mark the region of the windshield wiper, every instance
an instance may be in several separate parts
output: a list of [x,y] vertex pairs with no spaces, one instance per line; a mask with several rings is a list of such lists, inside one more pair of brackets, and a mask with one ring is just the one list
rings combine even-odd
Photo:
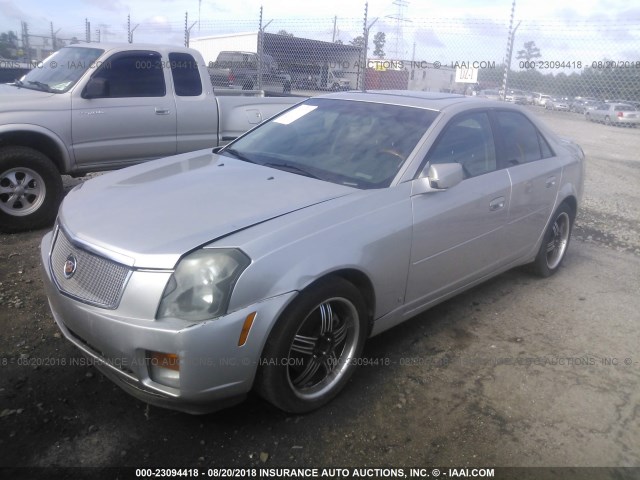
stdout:
[[[45,83],[38,81],[28,81],[28,83],[37,87],[44,91],[52,93],[53,91],[49,85]],[[22,81],[21,84],[22,86]]]
[[265,166],[272,167],[278,169],[300,174],[308,177],[321,180],[321,178],[314,174],[306,170],[295,165],[290,164],[286,163],[280,163],[271,162],[263,164]]
[[233,156],[243,161],[251,163],[259,163],[247,157],[243,154],[232,148],[226,148],[219,152],[219,154],[223,154],[228,153]]

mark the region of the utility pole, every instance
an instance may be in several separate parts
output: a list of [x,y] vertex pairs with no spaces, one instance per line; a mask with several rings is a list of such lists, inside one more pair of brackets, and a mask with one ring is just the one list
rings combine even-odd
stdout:
[[512,56],[513,49],[513,45],[515,34],[521,22],[520,21],[512,31],[515,8],[516,2],[517,1],[513,0],[510,19],[509,31],[509,35],[507,45],[507,50],[506,55],[507,61],[503,78],[502,93],[501,97],[503,101],[505,101],[507,92],[508,82],[508,75],[510,68]]
[[128,41],[130,44],[133,42],[133,32],[136,30],[139,25],[140,24],[136,24],[136,26],[132,29],[131,30],[130,13],[127,18]]
[[55,51],[57,50],[57,41],[56,36],[60,29],[54,32],[53,27],[53,22],[50,22],[51,32],[52,46],[52,50]]
[[185,47],[189,47],[190,36],[190,32],[193,27],[199,22],[195,21],[190,25],[192,26],[188,26],[188,12],[185,12]]
[[87,18],[86,20],[85,18],[85,41],[88,43],[92,42],[91,41],[91,25]]
[[334,16],[333,34],[332,38],[332,42],[335,43],[336,38],[337,22],[337,16]]
[[369,33],[374,24],[378,21],[378,16],[369,24],[367,24],[368,20],[368,1],[365,5],[365,13],[363,33],[364,39],[363,55],[364,59],[363,63],[362,82],[362,90],[366,90],[366,81],[367,59],[368,45]]
[[30,44],[29,39],[28,25],[25,21],[21,22],[22,28],[22,43],[24,52],[28,60],[29,64],[31,64],[32,60]]

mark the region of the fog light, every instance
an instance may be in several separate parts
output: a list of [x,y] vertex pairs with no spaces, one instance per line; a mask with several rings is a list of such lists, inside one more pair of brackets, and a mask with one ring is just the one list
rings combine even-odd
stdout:
[[149,367],[149,377],[155,382],[171,387],[176,388],[180,388],[180,361],[178,355],[174,354],[150,351],[147,358]]

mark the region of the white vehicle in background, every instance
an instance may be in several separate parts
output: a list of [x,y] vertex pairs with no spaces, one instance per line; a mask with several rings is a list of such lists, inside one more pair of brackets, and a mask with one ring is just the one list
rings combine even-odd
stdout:
[[508,91],[504,99],[508,102],[516,104],[525,105],[528,103],[526,93],[520,90],[512,90],[514,89]]
[[544,107],[546,106],[546,102],[551,99],[551,96],[549,95],[544,94],[540,93],[534,93],[533,100],[533,104],[536,106]]
[[486,98],[492,100],[500,100],[502,99],[501,95],[499,91],[494,89],[486,89],[480,91],[477,96],[479,97]]
[[345,72],[340,70],[332,70],[330,69],[326,71],[326,75],[322,72],[318,80],[318,88],[322,90],[341,91],[347,91],[352,89],[351,82],[348,78],[345,77]]

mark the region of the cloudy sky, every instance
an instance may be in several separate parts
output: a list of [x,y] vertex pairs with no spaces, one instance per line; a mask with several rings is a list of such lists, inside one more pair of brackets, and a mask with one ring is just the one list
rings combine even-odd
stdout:
[[[189,25],[200,20],[191,31],[192,37],[257,30],[261,4],[264,8],[264,23],[271,21],[266,31],[274,33],[284,29],[298,36],[331,41],[334,35],[334,15],[337,17],[335,36],[346,43],[361,34],[365,1],[326,0],[305,2],[289,0],[188,0],[184,1],[150,0],[0,0],[0,32],[12,30],[20,34],[21,21],[28,22],[30,34],[50,35],[50,21],[60,38],[85,37],[85,18],[91,22],[92,40],[96,40],[98,29],[102,41],[127,41],[127,15],[131,16],[131,26],[139,25],[134,32],[134,41],[141,42],[182,44],[184,37],[185,11],[189,16]],[[503,59],[512,4],[512,0],[419,0],[401,0],[405,5],[402,9],[391,0],[369,0],[369,23],[377,19],[371,32],[384,31],[387,37],[386,52],[388,58],[452,61]],[[527,41],[535,41],[546,60],[579,60],[584,62],[604,59],[640,61],[640,5],[635,7],[627,0],[587,0],[577,3],[572,0],[556,0],[548,3],[537,0],[519,0],[516,5],[515,22],[522,21],[515,38],[516,51]]]

